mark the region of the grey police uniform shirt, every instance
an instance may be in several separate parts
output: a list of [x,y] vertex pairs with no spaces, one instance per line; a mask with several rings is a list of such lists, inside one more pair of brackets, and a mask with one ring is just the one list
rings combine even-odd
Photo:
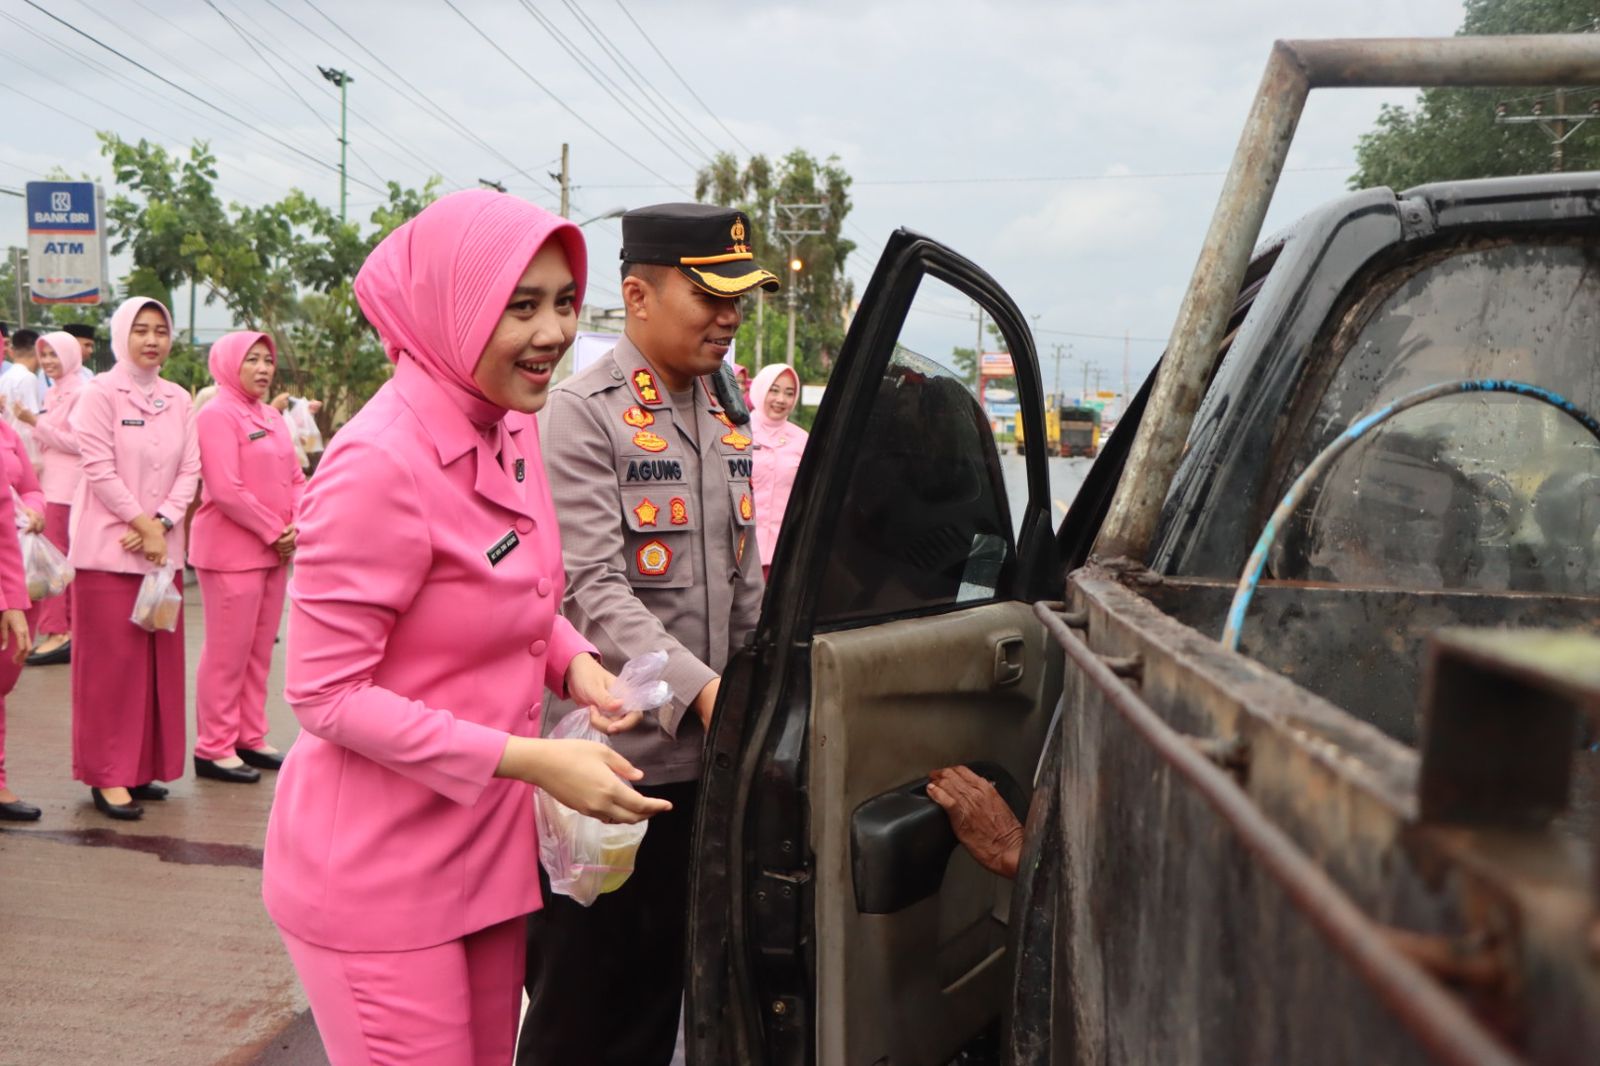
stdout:
[[[631,658],[659,649],[669,652],[666,678],[673,698],[663,717],[677,730],[673,739],[648,719],[632,731],[612,737],[615,748],[645,773],[644,785],[697,780],[705,732],[689,706],[707,683],[720,674],[757,624],[764,587],[754,527],[754,505],[750,482],[753,446],[747,430],[728,421],[703,380],[694,383],[695,432],[687,432],[669,394],[634,345],[625,338],[599,361],[556,386],[539,418],[544,461],[560,525],[567,582],[563,613],[600,651],[606,666],[615,673]],[[573,705],[547,696],[542,730],[548,734]]]

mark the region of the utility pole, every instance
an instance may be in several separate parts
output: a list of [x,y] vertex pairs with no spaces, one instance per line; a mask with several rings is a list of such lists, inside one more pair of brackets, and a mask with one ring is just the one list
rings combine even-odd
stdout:
[[1565,89],[1556,89],[1554,95],[1554,114],[1546,115],[1543,100],[1536,100],[1530,105],[1529,114],[1509,115],[1509,104],[1502,102],[1497,104],[1495,110],[1495,123],[1508,125],[1537,124],[1552,141],[1551,170],[1557,172],[1564,170],[1564,144],[1590,119],[1600,118],[1600,96],[1591,100],[1586,113],[1568,114],[1565,108]]
[[13,249],[13,259],[17,304],[18,328],[26,328],[27,324],[26,316],[25,265],[26,260],[24,250],[19,247]]
[[1122,373],[1122,410],[1125,411],[1131,402],[1131,396],[1129,378],[1129,361],[1130,337],[1128,331],[1125,331]]
[[560,188],[560,207],[559,214],[563,217],[569,217],[571,184],[569,160],[569,147],[568,143],[563,143],[561,149],[561,168],[559,176]]
[[756,371],[762,369],[764,362],[763,358],[764,338],[764,316],[765,292],[758,286],[756,292],[756,327],[754,363]]
[[347,151],[348,147],[347,126],[347,85],[353,78],[347,72],[319,65],[318,69],[324,78],[339,87],[340,93],[341,114],[339,139],[340,147],[340,219],[342,224],[346,219],[347,205]]
[[1063,343],[1057,342],[1053,344],[1054,360],[1054,370],[1052,380],[1051,403],[1059,405],[1061,372],[1061,366],[1064,348]]
[[1080,399],[1080,404],[1087,404],[1089,396],[1089,382],[1090,364],[1087,358],[1083,362],[1083,381]]
[[774,204],[783,217],[783,225],[775,232],[787,241],[789,250],[789,271],[787,347],[786,361],[790,367],[794,365],[799,276],[804,264],[798,256],[799,243],[804,237],[825,235],[825,231],[818,228],[810,228],[828,219],[829,208],[826,203]]

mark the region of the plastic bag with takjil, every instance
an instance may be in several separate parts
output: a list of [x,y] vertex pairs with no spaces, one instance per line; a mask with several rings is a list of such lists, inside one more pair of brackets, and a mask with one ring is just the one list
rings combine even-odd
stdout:
[[[633,824],[609,824],[569,808],[540,788],[535,794],[535,811],[540,859],[554,891],[568,896],[583,906],[590,906],[599,895],[621,888],[633,872],[637,850],[648,828],[646,821]],[[575,739],[588,740],[611,746],[610,737],[592,727],[589,708],[578,708],[566,714],[549,735],[549,739]]]
[[175,584],[176,570],[170,562],[146,574],[139,589],[130,621],[148,631],[176,631],[183,596]]

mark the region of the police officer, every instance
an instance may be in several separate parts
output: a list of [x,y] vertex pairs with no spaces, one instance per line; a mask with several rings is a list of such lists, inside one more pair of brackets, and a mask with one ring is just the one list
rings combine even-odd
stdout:
[[[740,296],[756,288],[778,289],[776,277],[753,262],[750,221],[743,212],[701,204],[669,204],[633,210],[622,217],[622,291],[626,315],[625,336],[609,354],[555,388],[541,418],[546,467],[560,522],[568,583],[563,612],[613,670],[647,651],[666,650],[672,699],[658,729],[647,725],[612,738],[618,750],[645,774],[639,792],[670,800],[672,811],[652,818],[628,883],[585,908],[553,893],[530,922],[527,979],[530,1004],[518,1046],[521,1066],[575,1063],[664,1066],[672,1059],[681,1003],[690,847],[702,746],[724,666],[756,625],[764,586],[754,526],[750,434],[725,412],[708,377],[722,365],[741,320]],[[546,706],[546,730],[563,716],[565,705]]]

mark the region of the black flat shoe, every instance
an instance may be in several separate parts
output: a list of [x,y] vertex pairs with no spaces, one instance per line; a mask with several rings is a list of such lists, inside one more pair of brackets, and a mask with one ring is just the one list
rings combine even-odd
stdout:
[[25,660],[25,665],[53,665],[70,663],[71,657],[71,641],[69,640],[50,652],[30,654]]
[[90,788],[95,807],[102,813],[115,820],[123,820],[128,821],[140,819],[144,812],[143,807],[134,802],[120,805],[110,804],[98,788]]
[[284,754],[244,748],[236,748],[236,754],[249,766],[262,770],[276,771],[281,768],[284,760]]
[[144,785],[136,786],[130,789],[130,794],[134,800],[145,801],[162,801],[168,798],[169,789],[160,784],[152,782]]
[[30,822],[40,820],[42,813],[41,809],[20,801],[0,802],[0,821]]
[[220,767],[215,761],[195,756],[193,760],[197,777],[204,778],[230,783],[257,783],[260,779],[260,774],[258,770],[248,767]]

